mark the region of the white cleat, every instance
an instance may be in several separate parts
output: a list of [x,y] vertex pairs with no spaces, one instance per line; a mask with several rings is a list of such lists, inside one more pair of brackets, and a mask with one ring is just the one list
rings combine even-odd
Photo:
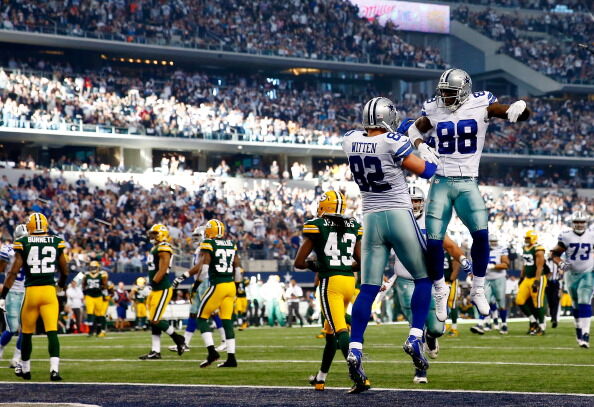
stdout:
[[216,346],[216,350],[220,352],[222,351],[226,351],[227,350],[227,346],[226,341],[223,341],[217,348]]
[[433,293],[435,305],[435,311],[437,319],[442,322],[446,321],[448,315],[447,308],[447,304],[450,292],[450,287],[444,284],[443,286],[439,287],[434,287]]
[[439,352],[439,344],[437,339],[435,339],[435,345],[436,345],[435,349],[431,350],[426,342],[425,342],[423,346],[424,346],[424,350],[428,357],[432,359],[434,359],[438,358]]
[[486,298],[485,293],[484,287],[472,287],[471,292],[470,290],[471,302],[474,304],[481,315],[486,316],[490,314],[490,306]]
[[[177,345],[172,345],[168,347],[168,350],[174,352],[178,352]],[[184,344],[183,351],[185,353],[190,351],[190,347]]]

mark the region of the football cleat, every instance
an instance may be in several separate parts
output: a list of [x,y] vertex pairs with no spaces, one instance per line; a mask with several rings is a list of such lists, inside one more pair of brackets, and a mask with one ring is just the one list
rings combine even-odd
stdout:
[[159,352],[152,351],[147,354],[139,356],[139,359],[142,360],[154,360],[161,359],[161,353]]
[[432,359],[436,359],[438,357],[439,353],[439,344],[437,338],[426,337],[426,340],[424,344],[423,343],[425,353]]
[[347,357],[347,362],[349,370],[349,374],[351,379],[355,384],[349,391],[349,393],[359,393],[368,389],[363,389],[367,380],[364,370],[362,366],[362,351],[359,349],[351,349]]
[[472,286],[470,293],[471,301],[475,306],[481,315],[485,316],[489,315],[490,311],[490,306],[486,298],[485,293],[484,287],[476,287]]
[[436,316],[439,321],[444,322],[447,318],[448,314],[447,309],[447,305],[448,299],[450,292],[450,286],[444,285],[440,287],[434,287],[433,293],[435,305],[435,310]]
[[185,351],[185,346],[186,348],[184,337],[174,332],[171,336],[172,340],[175,342],[177,350],[178,355],[182,355]]
[[477,325],[471,327],[470,330],[473,333],[481,335],[485,335],[483,334],[485,333],[483,327],[477,324]]
[[9,369],[15,369],[18,365],[18,361],[12,360],[11,361],[9,364]]
[[22,366],[18,362],[14,368],[15,375],[18,377],[21,377],[22,373]]
[[590,347],[589,342],[589,335],[588,333],[584,333],[583,335],[582,333],[582,341],[581,339],[580,347],[587,349]]
[[97,337],[105,337],[106,335],[105,331],[101,331],[98,335],[97,333]]
[[492,324],[490,323],[486,323],[483,328],[484,332],[487,332],[492,330],[493,328],[492,329]]
[[200,364],[200,368],[205,368],[209,366],[220,358],[220,357],[219,353],[215,350],[211,351],[213,352],[209,351],[207,358],[201,363]]
[[31,372],[21,372],[20,377],[25,380],[31,380]]
[[309,383],[314,387],[316,391],[323,391],[325,387],[325,381],[319,380],[317,378],[317,374],[316,374],[309,377]]
[[503,335],[509,334],[508,329],[507,325],[502,325],[499,330],[499,333]]
[[529,328],[529,330],[525,333],[528,335],[533,335],[535,330],[538,328],[538,323],[534,322],[531,322]]
[[225,351],[227,350],[227,346],[226,341],[222,341],[220,345],[217,348],[216,346],[216,350],[220,352]]
[[418,384],[424,384],[428,383],[427,374],[426,370],[415,369],[415,375],[413,379],[413,383]]
[[238,366],[237,362],[235,358],[229,358],[228,356],[228,358],[225,362],[221,363],[218,364],[217,367],[220,368],[236,367]]
[[536,329],[533,331],[532,332],[530,335],[537,336],[543,336],[545,335],[545,331],[539,326],[537,325]]
[[[172,352],[177,352],[178,350],[178,346],[176,345],[172,345],[168,347],[168,350]],[[190,351],[190,347],[188,346],[184,343],[183,348],[183,353],[188,352]]]
[[403,350],[412,358],[414,364],[417,369],[424,370],[428,369],[429,365],[428,361],[425,356],[423,350],[423,344],[420,338],[410,335],[406,341],[403,346]]
[[64,380],[62,378],[57,371],[51,371],[50,374],[50,380],[53,381],[60,381]]
[[450,328],[452,329],[448,330],[447,335],[449,337],[458,337],[459,335],[459,331],[456,329]]
[[371,388],[370,381],[366,378],[362,384],[355,383],[347,392],[349,394],[358,394],[368,390]]
[[552,321],[552,328],[557,328],[558,325],[558,321]]

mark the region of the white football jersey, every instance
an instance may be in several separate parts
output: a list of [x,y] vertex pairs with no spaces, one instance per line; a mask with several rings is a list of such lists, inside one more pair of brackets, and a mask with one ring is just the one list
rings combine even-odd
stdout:
[[349,164],[353,179],[358,185],[362,195],[363,205],[363,214],[401,208],[411,209],[412,205],[405,177],[401,166],[402,160],[412,153],[413,147],[408,137],[399,133],[388,132],[369,138],[364,131],[353,130],[346,133],[343,139],[342,147],[349,160]]
[[506,248],[499,246],[495,248],[490,249],[489,265],[487,269],[486,278],[488,280],[493,280],[499,278],[506,277],[506,269],[495,269],[491,266],[501,263],[501,256],[507,256],[508,252]]
[[422,115],[428,118],[433,128],[429,136],[433,140],[427,139],[427,143],[434,145],[440,156],[440,164],[437,170],[437,174],[443,176],[459,176],[478,177],[479,165],[489,120],[486,108],[490,105],[497,102],[497,98],[491,93],[487,91],[472,92],[467,100],[454,112],[450,111],[447,107],[438,107],[435,98],[426,101],[423,105]]
[[594,232],[588,230],[581,235],[576,234],[573,230],[569,230],[560,234],[558,241],[566,248],[565,255],[565,262],[569,264],[568,271],[579,273],[593,271],[594,269],[594,253],[593,249],[594,243]]
[[[410,273],[401,262],[395,253],[395,259],[394,272],[398,278],[402,278],[410,280],[415,280]],[[425,211],[418,220],[417,218],[417,223],[422,232],[424,237],[426,236],[425,213]]]
[[[11,244],[7,245],[3,245],[0,249],[0,258],[8,263],[5,269],[5,274],[7,274],[11,269],[13,265],[15,257],[15,253]],[[25,291],[24,283],[25,277],[25,273],[24,268],[20,268],[22,269],[19,271],[11,289],[11,291],[22,293],[26,292]]]

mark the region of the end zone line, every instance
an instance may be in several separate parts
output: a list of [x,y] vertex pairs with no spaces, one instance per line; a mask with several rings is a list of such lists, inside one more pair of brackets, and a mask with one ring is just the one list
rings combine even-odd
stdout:
[[[115,383],[93,382],[37,382],[33,381],[21,382],[0,381],[0,385],[6,384],[11,385],[22,385],[39,384],[52,386],[75,385],[106,386],[123,386],[180,387],[203,388],[234,388],[257,389],[276,389],[299,390],[307,390],[312,391],[312,386],[283,386],[261,385],[256,386],[252,385],[233,385],[211,384],[168,384],[146,383],[123,383],[119,382]],[[444,393],[465,393],[488,394],[497,394],[551,396],[570,396],[594,398],[594,394],[580,393],[564,393],[542,392],[528,392],[506,391],[490,390],[438,389],[406,388],[376,388],[372,387],[370,391],[397,392],[407,392],[411,391],[416,392]],[[348,390],[348,387],[326,387],[326,389],[333,390]]]

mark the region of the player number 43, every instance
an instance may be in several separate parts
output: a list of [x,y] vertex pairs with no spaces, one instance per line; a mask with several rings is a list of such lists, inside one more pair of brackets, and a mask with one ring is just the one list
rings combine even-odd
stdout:
[[40,247],[36,246],[32,246],[29,252],[27,259],[27,264],[29,267],[31,274],[37,274],[54,273],[55,271],[56,249],[52,246],[44,246],[41,250],[41,258],[40,255]]
[[356,241],[355,235],[350,233],[345,233],[342,237],[342,243],[346,245],[346,256],[343,255],[338,245],[338,237],[336,232],[331,232],[328,237],[324,250],[326,256],[330,258],[329,266],[351,266],[353,261],[352,258]]

